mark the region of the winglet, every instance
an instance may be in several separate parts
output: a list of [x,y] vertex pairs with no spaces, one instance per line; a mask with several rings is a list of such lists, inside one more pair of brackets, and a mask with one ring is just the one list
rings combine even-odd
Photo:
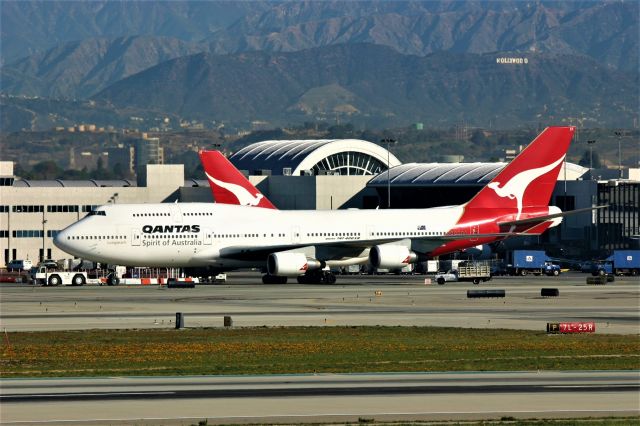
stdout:
[[215,202],[223,204],[255,206],[264,208],[277,209],[258,189],[253,186],[250,182],[220,151],[212,150],[214,151],[200,151],[199,155],[213,194]]

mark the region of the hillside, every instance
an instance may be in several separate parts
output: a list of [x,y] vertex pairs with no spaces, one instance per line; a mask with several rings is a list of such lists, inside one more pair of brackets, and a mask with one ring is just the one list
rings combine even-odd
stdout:
[[268,7],[268,2],[222,0],[210,1],[157,1],[135,0],[119,1],[103,0],[81,1],[49,0],[0,2],[0,20],[2,24],[2,49],[0,53],[0,64],[10,64],[23,57],[42,52],[69,43],[94,38],[105,38],[112,39],[142,35],[175,38],[188,42],[196,42],[205,38],[213,32],[227,27],[250,12],[254,13]]
[[488,2],[482,1],[376,2],[308,1],[295,3],[276,3],[266,10],[250,13],[232,25],[209,36],[212,52],[223,53],[253,50],[274,51],[295,51],[335,44],[358,43],[365,42],[388,46],[401,53],[425,56],[433,52],[444,51],[460,53],[484,53],[501,51],[542,52],[588,56],[603,64],[623,70],[636,71],[638,62],[639,2],[542,2],[528,3],[517,1]]
[[217,55],[202,53],[169,61],[118,82],[96,95],[94,99],[121,107],[146,108],[204,120],[243,121],[264,120],[276,123],[286,123],[291,120],[332,119],[341,114],[355,122],[375,123],[379,126],[404,124],[419,121],[437,125],[446,125],[464,120],[473,125],[507,127],[524,122],[563,122],[569,118],[583,118],[586,125],[629,126],[636,113],[638,80],[632,75],[614,71],[582,56],[539,54],[525,54],[526,64],[498,64],[497,59],[511,54],[462,54],[438,53],[423,57],[399,54],[393,49],[378,45],[340,45],[289,53],[248,52],[234,55]]
[[94,38],[112,39],[142,35],[150,37],[167,37],[189,42],[207,41],[214,52],[223,54],[257,50],[272,51],[294,51],[337,44],[346,44],[367,42],[391,47],[398,52],[423,56],[438,51],[462,53],[486,53],[498,51],[531,51],[589,56],[599,62],[618,69],[637,72],[640,27],[638,20],[640,4],[636,1],[600,1],[576,2],[503,0],[498,2],[445,0],[441,1],[355,1],[336,0],[316,1],[167,1],[155,2],[136,0],[121,2],[98,0],[87,2],[41,1],[0,1],[0,16],[2,24],[2,49],[0,53],[0,64],[12,64],[21,58],[76,42]]
[[[232,123],[244,130],[253,121],[267,121],[269,125],[285,125],[307,121],[351,122],[358,126],[395,126],[417,121],[441,127],[463,122],[488,127],[553,122],[581,121],[584,126],[633,127],[638,120],[640,29],[640,3],[636,1],[559,2],[555,1],[358,1],[333,0],[319,1],[137,1],[118,2],[105,0],[85,1],[0,1],[2,30],[0,106],[2,130],[41,129],[56,125],[71,125],[89,117],[96,124],[137,127],[140,118],[149,123],[169,115],[175,123],[181,119],[201,121],[206,128]],[[502,56],[529,60],[527,64],[496,64]]]
[[113,39],[93,38],[65,44],[45,52],[32,55],[2,68],[1,75],[3,93],[28,96],[77,98],[84,99],[89,97],[113,83],[167,60],[199,52],[204,48],[196,43],[189,43],[173,38],[163,37],[133,36]]

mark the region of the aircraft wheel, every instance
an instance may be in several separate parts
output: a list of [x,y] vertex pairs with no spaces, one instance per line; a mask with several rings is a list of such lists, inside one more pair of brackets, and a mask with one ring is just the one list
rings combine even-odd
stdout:
[[325,279],[326,283],[331,284],[335,284],[336,280],[336,276],[333,273],[329,272],[325,275]]
[[48,285],[51,286],[58,286],[61,284],[61,280],[59,276],[54,274],[55,275],[51,275],[48,280]]
[[266,274],[262,276],[262,282],[265,284],[286,284],[287,282],[287,277],[278,276]]

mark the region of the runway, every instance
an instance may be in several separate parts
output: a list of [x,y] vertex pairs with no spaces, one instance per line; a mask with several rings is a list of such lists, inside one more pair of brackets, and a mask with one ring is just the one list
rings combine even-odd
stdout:
[[172,377],[2,380],[2,424],[79,424],[192,424],[206,418],[210,424],[218,423],[343,422],[365,418],[383,421],[399,420],[486,419],[508,416],[516,418],[545,418],[640,415],[640,408],[637,396],[640,385],[639,372],[561,372],[369,374],[258,376]]
[[[547,322],[578,321],[595,321],[597,333],[636,334],[640,333],[640,284],[636,278],[618,278],[616,282],[601,286],[585,285],[585,274],[572,273],[556,277],[499,277],[478,286],[468,283],[449,283],[444,286],[424,285],[425,276],[341,276],[337,285],[259,285],[260,275],[256,273],[231,273],[228,283],[223,285],[200,285],[193,289],[171,289],[155,286],[100,287],[96,286],[54,288],[24,285],[0,285],[2,311],[0,315],[0,327],[6,331],[144,328],[165,328],[174,326],[176,311],[184,315],[186,327],[222,327],[224,316],[231,316],[234,326],[319,326],[346,325],[429,326],[545,330]],[[506,289],[506,298],[467,299],[467,289]],[[559,288],[559,297],[540,297],[542,287]]]
[[[225,377],[167,377],[48,379],[10,379],[1,381],[1,424],[177,424],[192,425],[206,418],[209,423],[251,423],[356,422],[360,419],[391,420],[463,420],[474,419],[588,417],[640,415],[638,372],[608,372],[567,372],[308,375]],[[184,313],[186,327],[223,327],[223,316],[232,316],[234,326],[295,326],[384,325],[527,329],[545,331],[547,322],[595,321],[597,333],[628,334],[637,339],[640,331],[640,284],[636,278],[623,278],[602,286],[585,285],[585,274],[566,274],[559,277],[498,277],[477,287],[469,283],[448,283],[444,286],[425,285],[424,276],[341,276],[337,285],[262,285],[258,273],[236,273],[223,285],[200,285],[193,289],[169,289],[155,286],[81,287],[44,287],[24,285],[0,285],[0,327],[9,331],[147,328],[174,328],[175,312]],[[468,289],[504,289],[507,297],[490,299],[467,299]],[[540,297],[540,288],[559,288],[559,297]]]

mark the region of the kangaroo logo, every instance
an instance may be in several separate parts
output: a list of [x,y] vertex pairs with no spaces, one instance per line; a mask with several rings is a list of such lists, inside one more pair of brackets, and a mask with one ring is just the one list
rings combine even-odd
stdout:
[[205,172],[209,180],[214,184],[220,187],[225,189],[233,194],[237,198],[239,205],[252,206],[257,206],[261,200],[264,196],[260,193],[256,193],[254,197],[248,190],[243,187],[239,185],[218,180],[213,177]]
[[522,204],[524,194],[530,184],[536,179],[552,170],[560,164],[564,159],[566,154],[555,162],[546,166],[521,172],[514,176],[500,188],[500,182],[490,182],[487,186],[493,190],[499,197],[505,197],[511,199],[516,199],[518,212],[515,220],[519,219],[522,212]]

